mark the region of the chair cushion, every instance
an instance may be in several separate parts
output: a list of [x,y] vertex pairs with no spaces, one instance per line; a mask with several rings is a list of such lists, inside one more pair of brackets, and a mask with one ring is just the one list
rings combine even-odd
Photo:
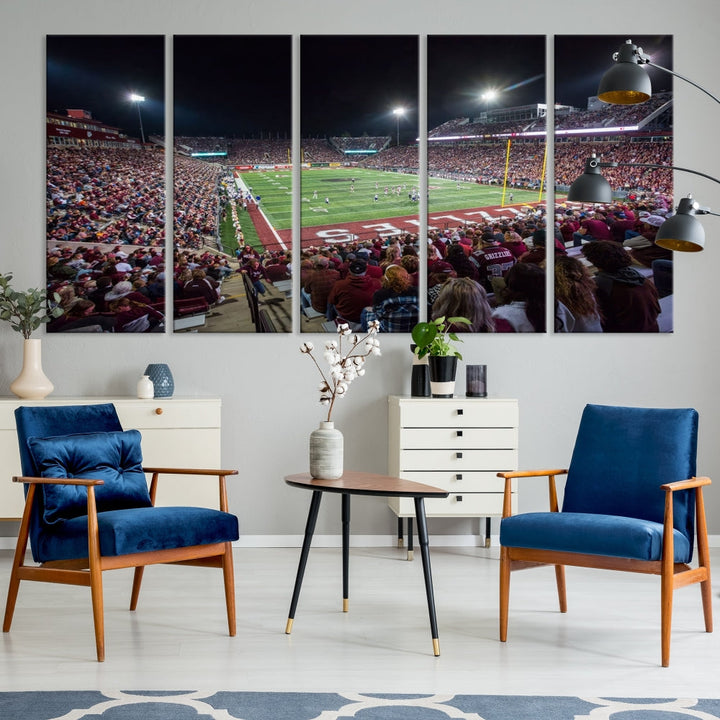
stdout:
[[[501,546],[539,549],[657,561],[661,559],[662,551],[663,525],[652,521],[609,515],[563,512],[533,512],[504,518],[501,522],[500,541]],[[689,563],[692,556],[692,545],[683,533],[674,529],[674,563]]]
[[[44,438],[29,438],[27,443],[40,477],[62,478],[102,479],[104,484],[95,488],[98,512],[130,508],[147,507],[151,505],[146,478],[142,470],[141,435],[137,430],[78,434]],[[70,485],[43,485],[43,522],[50,524],[87,514],[87,492],[85,487]]]
[[[113,556],[237,540],[239,536],[237,516],[217,510],[192,507],[142,507],[133,509],[115,510],[98,513],[98,521],[101,556]],[[35,555],[38,562],[88,557],[87,515],[58,522],[53,528],[53,532],[43,532],[38,539]]]

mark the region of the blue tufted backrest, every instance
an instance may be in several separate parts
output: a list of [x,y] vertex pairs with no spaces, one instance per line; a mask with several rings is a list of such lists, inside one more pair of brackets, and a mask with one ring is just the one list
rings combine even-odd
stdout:
[[[70,406],[20,406],[15,411],[16,428],[18,437],[22,474],[26,476],[40,476],[41,472],[30,451],[28,442],[30,438],[47,438],[87,432],[123,431],[113,403]],[[38,536],[43,528],[44,506],[42,492],[36,492],[30,527],[30,539],[34,557],[37,562],[36,549],[38,545]]]
[[[661,484],[695,477],[698,422],[698,413],[691,408],[673,409],[645,408],[587,405],[583,412],[567,477],[562,508],[563,512],[593,513],[637,518],[663,523],[665,493],[658,488]],[[692,544],[693,538],[695,500],[694,491],[674,492],[674,527],[685,535]]]

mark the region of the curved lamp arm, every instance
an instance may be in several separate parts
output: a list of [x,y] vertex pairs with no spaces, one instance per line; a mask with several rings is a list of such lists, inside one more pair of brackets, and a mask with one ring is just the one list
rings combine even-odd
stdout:
[[[720,180],[712,176],[692,169],[675,166],[656,164],[615,162],[607,162],[609,163],[598,162],[596,166],[601,167],[641,167],[657,169],[665,169],[676,170],[693,174],[703,177],[719,184],[720,184]],[[592,157],[590,161],[592,163]]]
[[720,104],[720,99],[698,84],[686,77],[669,69],[651,62],[648,57],[646,61],[641,58],[641,62],[650,66],[668,73],[692,85],[703,92],[716,102]]

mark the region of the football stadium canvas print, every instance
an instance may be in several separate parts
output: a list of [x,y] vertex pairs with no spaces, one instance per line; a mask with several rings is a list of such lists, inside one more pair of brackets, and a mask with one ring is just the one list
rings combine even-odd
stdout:
[[443,36],[428,36],[428,225],[427,312],[429,318],[462,317],[469,323],[454,325],[459,332],[546,332],[546,240],[547,236],[545,175],[547,160],[545,69],[546,36]]
[[335,332],[338,323],[347,323],[353,330],[365,330],[371,320],[378,320],[382,332],[409,332],[418,319],[419,228],[418,91],[419,42],[417,36],[300,36],[301,118],[301,241],[300,256],[301,330],[305,332]]
[[49,302],[63,309],[47,326],[48,332],[163,332],[165,325],[165,254],[164,37],[151,35],[133,36],[51,35],[46,38],[46,253],[46,276]]
[[672,75],[646,65],[634,66],[649,77],[646,94],[628,93],[627,88],[611,87],[607,73],[625,53],[636,48],[656,65],[672,70],[672,36],[555,36],[555,121],[554,172],[556,192],[555,223],[555,274],[556,332],[650,333],[673,332],[673,253],[655,244],[655,236],[673,208],[673,170],[648,165],[672,166],[673,160],[673,106]]
[[292,183],[291,148],[292,66],[290,36],[254,35],[178,35],[173,38],[174,78],[174,126],[173,149],[174,204],[173,213],[174,331],[181,332],[241,333],[290,332],[292,313],[291,247]]

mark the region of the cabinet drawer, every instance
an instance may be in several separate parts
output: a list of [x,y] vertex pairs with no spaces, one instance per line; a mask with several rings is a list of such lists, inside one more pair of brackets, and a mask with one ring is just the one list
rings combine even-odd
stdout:
[[404,428],[413,427],[518,427],[518,409],[517,402],[512,400],[458,399],[439,400],[435,399],[403,400],[400,404],[400,426]]
[[454,427],[420,428],[402,428],[400,435],[400,449],[515,449],[518,445],[518,434],[516,428],[465,428],[461,426]]
[[[478,472],[428,471],[403,472],[399,475],[405,479],[440,488],[453,493],[483,492],[488,493],[492,492],[503,493],[505,481],[497,476],[495,472]],[[518,481],[513,479],[512,487],[514,492]]]
[[[502,516],[503,493],[464,493],[462,494],[452,494],[445,498],[425,499],[426,517],[477,517]],[[414,501],[410,498],[392,498],[389,504],[395,514],[405,517],[415,517]],[[513,507],[513,512],[516,512],[516,495],[513,495],[512,501]]]
[[400,475],[412,471],[435,470],[450,470],[454,472],[483,470],[496,472],[512,470],[517,467],[517,451],[513,449],[499,450],[465,450],[431,449],[429,450],[404,450],[400,451],[399,465]]
[[116,401],[115,406],[122,425],[124,429],[187,428],[219,428],[221,408],[219,401],[189,400],[178,400],[171,398],[157,398],[152,400]]

